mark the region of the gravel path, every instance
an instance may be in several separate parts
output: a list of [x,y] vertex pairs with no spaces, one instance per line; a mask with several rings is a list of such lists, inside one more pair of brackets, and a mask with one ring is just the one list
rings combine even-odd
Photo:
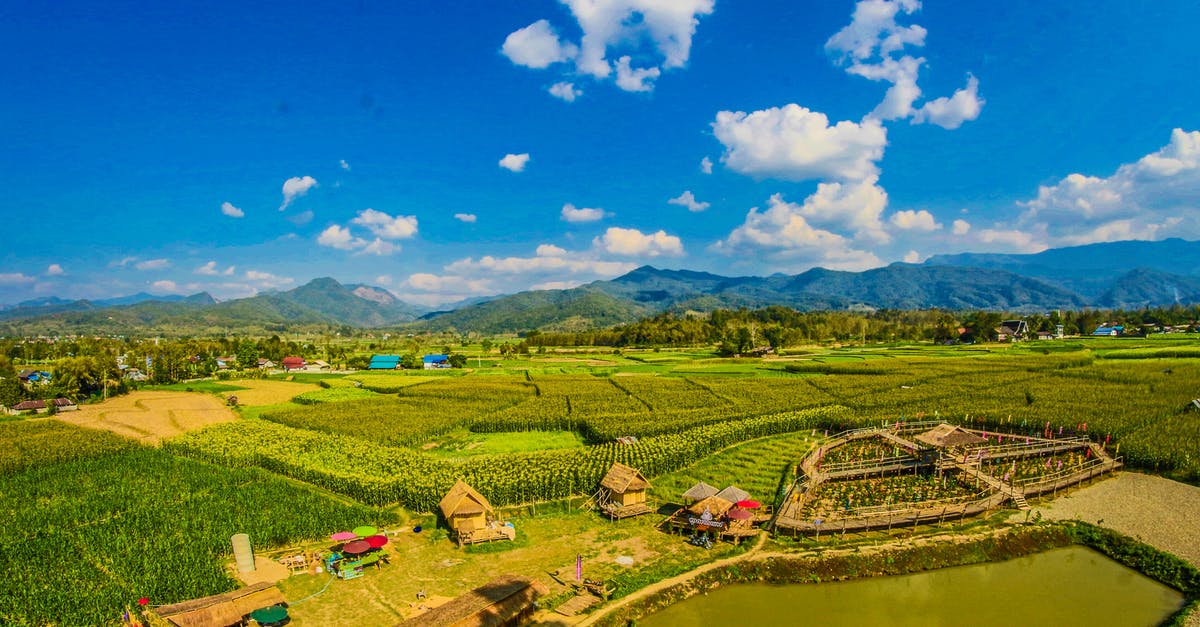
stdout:
[[1047,503],[1034,505],[1034,509],[1051,520],[1074,519],[1102,525],[1138,539],[1160,549],[1176,555],[1200,568],[1200,488],[1159,477],[1130,472],[1123,472],[1112,478],[1081,489]]

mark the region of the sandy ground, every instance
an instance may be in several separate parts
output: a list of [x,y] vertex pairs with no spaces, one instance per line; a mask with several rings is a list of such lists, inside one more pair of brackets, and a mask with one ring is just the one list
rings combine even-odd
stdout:
[[[1034,504],[1034,511],[1040,511],[1044,517],[1054,520],[1075,519],[1108,527],[1187,560],[1200,568],[1200,488],[1159,477],[1130,472],[1123,472],[1114,477],[1084,488],[1049,502]],[[1017,516],[1022,519],[1026,516],[1022,513]]]
[[98,405],[85,405],[78,412],[60,413],[56,417],[62,421],[81,426],[106,430],[150,444],[156,445],[163,439],[218,423],[236,420],[237,416],[218,398],[208,394],[167,391],[137,391],[130,394],[110,399]]
[[221,397],[226,399],[230,396],[237,396],[239,406],[257,406],[278,404],[287,402],[297,395],[307,392],[322,389],[319,385],[315,384],[272,380],[234,380],[223,383],[248,389],[222,393]]

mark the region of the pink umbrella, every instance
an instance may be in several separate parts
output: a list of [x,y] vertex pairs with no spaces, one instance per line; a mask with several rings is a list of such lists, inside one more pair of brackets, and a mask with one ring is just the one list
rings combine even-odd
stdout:
[[732,509],[725,515],[732,520],[748,520],[753,518],[753,514],[747,510],[741,509]]
[[761,507],[761,503],[757,501],[751,500],[743,500],[735,503],[736,507],[747,509],[753,509]]
[[371,547],[369,543],[363,540],[355,540],[344,545],[342,551],[349,555],[356,555],[367,552]]
[[378,548],[382,547],[388,543],[388,539],[382,535],[375,535],[364,538],[364,541],[372,548]]
[[331,540],[338,541],[354,540],[357,536],[353,533],[348,531],[342,531],[332,534],[330,537]]

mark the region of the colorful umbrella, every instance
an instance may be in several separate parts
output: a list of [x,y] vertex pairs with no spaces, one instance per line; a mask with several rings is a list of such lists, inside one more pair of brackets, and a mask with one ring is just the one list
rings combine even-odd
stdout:
[[356,555],[364,553],[371,549],[371,545],[367,542],[363,540],[356,540],[346,544],[343,548],[343,552],[350,555]]
[[353,532],[356,536],[361,537],[366,537],[378,534],[378,531],[375,527],[369,526],[361,526],[354,529]]
[[364,540],[371,548],[379,548],[384,546],[388,543],[388,539],[382,535],[373,535],[365,538]]
[[269,607],[257,609],[250,613],[250,617],[261,624],[268,624],[277,623],[287,618],[288,614],[287,609],[279,605],[275,605]]
[[331,540],[337,541],[341,541],[352,540],[358,537],[355,533],[347,531],[342,531],[332,534],[330,537]]
[[751,500],[742,500],[735,503],[736,507],[747,509],[753,509],[761,507],[761,503],[757,501]]
[[733,509],[726,514],[729,519],[736,520],[747,520],[753,518],[753,514],[748,511],[741,509]]

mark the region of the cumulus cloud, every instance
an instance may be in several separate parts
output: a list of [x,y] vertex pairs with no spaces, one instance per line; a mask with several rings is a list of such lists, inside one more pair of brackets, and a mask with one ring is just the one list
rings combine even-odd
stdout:
[[686,207],[690,212],[700,212],[710,207],[710,203],[697,201],[693,193],[689,190],[686,190],[677,197],[668,200],[667,203]]
[[667,234],[663,229],[651,234],[645,234],[636,229],[628,229],[617,227],[609,227],[602,236],[594,238],[593,245],[611,254],[636,257],[681,256],[684,252],[682,243],[679,237]]
[[578,52],[578,47],[568,42],[561,42],[557,33],[547,20],[543,19],[511,33],[507,36],[500,51],[515,64],[536,69],[543,69],[554,63],[564,62],[574,58]]
[[465,223],[474,223],[477,221],[477,217],[475,214],[465,213],[457,213],[453,215],[455,219]]
[[282,188],[283,201],[279,208],[280,211],[285,210],[295,199],[305,195],[313,188],[318,185],[317,181],[312,177],[307,175],[302,177],[293,177],[288,179],[283,183]]
[[65,275],[65,271],[61,265],[56,263],[53,263],[48,266],[45,272],[46,276],[54,277],[55,276],[61,276]]
[[527,163],[530,159],[529,153],[514,154],[510,153],[504,156],[498,163],[500,167],[507,169],[513,172],[520,172],[524,170]]
[[574,102],[577,98],[583,94],[582,90],[578,88],[571,82],[562,81],[554,84],[547,91],[552,95],[567,102]]
[[23,285],[35,282],[35,278],[26,275],[22,273],[0,273],[0,285],[6,286]]
[[709,157],[705,156],[700,163],[700,169],[701,173],[706,174],[712,174],[713,163]]
[[193,273],[208,276],[218,276],[222,275],[227,276],[233,275],[235,271],[235,267],[231,265],[222,270],[218,267],[218,263],[214,260],[211,260],[206,263],[196,268]]
[[911,250],[903,256],[903,260],[905,263],[909,263],[913,264],[920,263],[922,259],[921,255],[915,250]]
[[1172,236],[1193,239],[1200,238],[1200,214],[1197,210],[1196,198],[1200,197],[1200,131],[1187,132],[1177,128],[1172,131],[1169,143],[1160,149],[1119,167],[1112,175],[1105,177],[1075,173],[1070,174],[1054,184],[1039,187],[1035,198],[1017,204],[1025,209],[1015,224],[1021,230],[1039,235],[1042,244],[1051,246],[1072,245],[1128,239],[1158,239]]
[[599,221],[609,215],[604,210],[596,208],[576,208],[572,203],[565,203],[561,210],[561,219],[568,222],[575,223]]
[[962,219],[957,219],[953,221],[952,232],[955,235],[965,235],[970,231],[971,227],[970,223]]
[[256,288],[261,289],[276,289],[288,286],[295,282],[293,278],[280,276],[267,272],[255,270],[249,270],[244,273],[244,278],[254,283]]
[[[565,72],[588,75],[598,80],[609,78],[616,69],[618,86],[628,91],[647,91],[653,88],[653,81],[664,70],[684,67],[689,57],[693,38],[700,17],[712,13],[715,0],[564,0],[583,34],[579,44],[563,41],[548,20],[541,20],[508,35],[501,51],[517,65],[541,69],[560,62],[571,62],[575,67]],[[647,67],[632,68],[629,61],[635,58],[655,61]],[[619,57],[615,65],[608,60],[610,50]],[[564,88],[560,92],[579,95]],[[562,95],[555,93],[557,97],[570,101]]]
[[341,250],[355,250],[366,246],[367,242],[361,238],[353,236],[348,228],[340,226],[335,224],[328,227],[318,235],[317,241],[320,245]]
[[380,256],[384,256],[393,254],[402,250],[401,246],[392,242],[377,237],[362,247],[361,254],[372,254]]
[[245,215],[243,210],[226,201],[222,203],[221,208],[220,207],[221,213],[229,217],[237,218],[241,218]]
[[905,210],[895,212],[890,218],[890,222],[898,228],[904,230],[911,230],[924,231],[928,232],[938,230],[942,228],[942,224],[938,223],[932,214],[926,210]]
[[837,54],[841,63],[849,63],[866,60],[878,55],[887,55],[903,49],[906,45],[923,46],[927,30],[918,25],[903,27],[896,23],[897,13],[911,14],[920,8],[919,0],[862,0],[855,5],[851,23],[827,40],[825,47],[827,51]]
[[967,86],[963,89],[957,90],[952,97],[942,97],[927,103],[913,113],[913,123],[923,123],[928,122],[949,130],[957,129],[964,121],[974,120],[979,116],[985,101],[978,96],[978,80],[973,76],[969,76]]
[[416,216],[392,216],[386,213],[369,208],[359,213],[351,222],[355,224],[367,227],[372,233],[378,237],[391,240],[412,238],[418,232],[418,222]]
[[[823,228],[835,228],[853,233],[855,239],[871,241],[877,243],[888,243],[891,237],[884,228],[881,218],[889,200],[884,189],[876,184],[876,180],[872,178],[865,181],[849,183],[822,183],[818,185],[816,192],[806,198],[803,204],[796,209],[801,216]],[[782,195],[776,194],[771,200],[772,204],[782,203]]]
[[134,267],[139,270],[145,271],[154,270],[159,270],[167,268],[171,266],[170,260],[163,258],[159,258],[157,259],[145,260],[134,263]]
[[717,138],[726,148],[721,161],[736,172],[756,177],[769,177],[795,181],[811,179],[861,180],[879,175],[876,161],[881,160],[887,141],[887,132],[878,121],[869,119],[859,123],[843,121],[831,126],[826,115],[795,104],[748,113],[724,111],[718,113],[712,127]]
[[756,255],[765,254],[779,261],[786,261],[798,268],[817,266],[849,270],[861,270],[882,265],[882,261],[871,252],[855,248],[851,239],[832,231],[815,227],[805,215],[815,216],[829,213],[821,204],[845,194],[841,189],[825,191],[825,199],[816,198],[821,192],[809,197],[803,205],[786,202],[779,193],[771,197],[766,212],[756,207],[749,211],[742,225],[733,230],[727,238],[716,243],[713,248],[718,252],[730,255],[741,254]]
[[566,250],[560,247],[550,244],[541,244],[536,249],[535,254],[539,257],[561,257],[567,254]]
[[468,257],[451,263],[444,268],[447,274],[464,276],[497,274],[498,275],[519,275],[536,276],[559,275],[584,275],[598,277],[606,276],[610,277],[630,271],[637,266],[632,263],[590,258],[585,254],[559,255],[548,255],[544,254],[531,257],[504,257],[484,256],[478,259]]
[[178,286],[174,281],[168,280],[160,280],[152,283],[151,287],[156,291],[172,293],[177,293],[179,290]]
[[339,162],[339,167],[344,171],[350,171],[351,167],[346,160],[342,159]]

